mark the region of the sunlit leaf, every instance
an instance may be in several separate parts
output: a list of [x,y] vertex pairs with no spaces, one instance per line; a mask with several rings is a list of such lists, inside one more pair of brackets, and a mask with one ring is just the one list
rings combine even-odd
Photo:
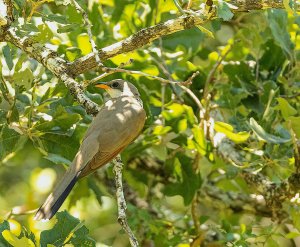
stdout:
[[224,133],[229,139],[236,143],[242,143],[246,141],[247,141],[250,136],[250,133],[246,132],[242,132],[234,133],[233,131],[233,127],[230,125],[226,123],[222,122],[215,122],[214,129],[218,132]]
[[177,103],[174,103],[166,107],[167,109],[161,114],[163,115],[165,119],[169,121],[179,117],[184,113],[184,109],[183,106]]
[[202,26],[198,25],[197,28],[198,26],[199,30],[206,34],[208,37],[213,38],[214,38],[214,34],[209,30],[205,28]]
[[293,239],[299,237],[300,235],[300,233],[298,232],[289,232],[289,233],[285,235],[285,238],[289,239]]
[[200,154],[205,155],[207,151],[207,145],[204,133],[204,130],[198,126],[194,126],[192,129],[193,136],[195,141],[195,146],[197,150]]
[[166,126],[158,125],[156,126],[155,127],[153,131],[153,134],[156,135],[163,135],[167,133],[171,130],[173,129],[169,126]]
[[290,6],[290,0],[283,0],[283,3],[285,8],[288,12],[292,14],[293,13],[294,13],[291,7]]
[[3,234],[2,236],[3,231],[8,230],[10,230],[10,226],[8,222],[9,221],[4,220],[0,225],[0,246],[3,247],[10,247],[11,245],[10,246],[6,240],[5,241]]
[[277,98],[278,103],[279,103],[277,108],[280,110],[282,115],[284,119],[286,119],[291,116],[295,116],[293,115],[297,114],[297,110],[290,105],[286,99],[282,98]]
[[38,28],[40,32],[40,33],[34,38],[38,41],[42,43],[46,43],[47,42],[53,38],[53,34],[52,30],[48,27],[48,25],[44,23],[45,24],[38,25]]
[[25,237],[23,237],[19,239],[11,232],[8,230],[4,230],[2,233],[3,238],[9,243],[13,246],[16,247],[33,247],[35,246],[33,242]]
[[15,84],[20,86],[22,85],[27,89],[31,88],[31,85],[34,78],[33,75],[32,71],[28,68],[25,69],[21,71],[15,72],[13,76],[13,80]]
[[288,120],[291,124],[291,126],[297,137],[298,138],[300,138],[300,117],[296,117],[292,116],[288,118]]
[[92,51],[92,47],[90,42],[89,40],[89,36],[86,34],[82,34],[78,36],[77,35],[77,40],[78,46],[81,51],[83,55],[85,55],[91,52]]

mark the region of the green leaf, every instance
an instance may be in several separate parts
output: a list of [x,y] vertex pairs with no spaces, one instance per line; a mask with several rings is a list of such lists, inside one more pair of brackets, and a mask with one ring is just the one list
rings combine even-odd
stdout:
[[20,9],[18,10],[23,9],[24,5],[26,4],[26,0],[14,0],[15,4],[16,2],[17,8],[18,9]]
[[181,167],[182,178],[180,182],[173,183],[169,184],[167,184],[163,191],[167,196],[171,196],[180,195],[183,197],[185,205],[189,205],[194,197],[194,196],[196,192],[200,187],[202,183],[201,177],[199,173],[196,173],[193,169],[191,160],[185,156],[182,155],[178,155],[178,160]]
[[290,105],[286,99],[282,98],[277,98],[278,103],[279,103],[277,107],[277,109],[279,109],[280,110],[282,115],[285,120],[287,120],[289,117],[297,114],[297,110]]
[[[200,45],[203,41],[205,36],[203,32],[202,32],[197,28],[193,28],[191,29],[185,30],[182,32],[176,32],[172,34],[163,37],[163,47],[166,49],[175,50],[182,46],[187,50],[192,50],[190,51],[195,52],[199,49]],[[185,37],[189,37],[188,39]]]
[[162,114],[167,121],[168,121],[181,117],[184,112],[185,111],[183,106],[182,105],[177,103],[174,103],[166,107],[166,110],[163,111]]
[[78,24],[76,23],[72,23],[74,24],[69,24],[62,26],[61,27],[57,29],[57,33],[65,33],[73,31],[77,29],[78,29]]
[[12,52],[9,45],[7,45],[3,47],[2,50],[6,63],[10,71],[12,69],[14,65],[13,61]]
[[298,232],[289,232],[289,233],[285,235],[285,238],[289,239],[293,239],[300,236],[300,233]]
[[288,120],[291,124],[291,126],[296,135],[299,140],[300,138],[300,117],[292,117],[294,116],[290,117],[289,116]]
[[9,247],[11,246],[5,239],[2,234],[4,232],[2,231],[9,230],[10,230],[9,222],[5,220],[0,224],[0,247]]
[[62,24],[67,24],[67,22],[66,17],[61,15],[50,14],[46,16],[43,17],[46,19],[46,20],[56,22]]
[[289,211],[291,217],[293,222],[294,227],[299,231],[300,231],[300,214],[299,207],[291,207]]
[[192,107],[187,105],[183,105],[184,108],[186,113],[186,117],[188,121],[190,124],[194,124],[195,122],[196,116],[195,118],[194,112]]
[[52,131],[56,132],[58,126],[63,131],[70,129],[73,125],[74,124],[78,122],[81,118],[80,114],[74,113],[69,113],[65,110],[63,106],[60,105],[56,110],[51,121],[44,120],[43,118],[38,121],[35,125],[34,128],[43,132],[47,132]]
[[192,129],[193,137],[195,141],[195,146],[198,152],[202,155],[206,155],[207,149],[207,143],[205,137],[203,128],[201,128],[197,125],[195,125]]
[[224,21],[228,21],[235,15],[231,12],[230,8],[230,5],[224,1],[222,0],[218,0],[217,10],[217,14],[220,19],[221,17]]
[[4,159],[3,158],[10,153],[11,153],[15,150],[15,146],[16,147],[21,135],[19,133],[12,129],[6,124],[2,127],[2,129],[0,133],[0,158]]
[[252,129],[259,139],[269,143],[273,143],[277,144],[286,143],[292,140],[290,139],[292,138],[283,138],[273,135],[272,135],[268,133],[252,118],[250,120],[250,125],[251,129]]
[[290,0],[283,0],[283,3],[285,8],[289,13],[293,14],[293,11],[291,7],[290,6]]
[[283,10],[275,9],[272,9],[268,10],[268,15],[269,25],[274,38],[280,47],[290,56],[291,56],[293,51],[292,51],[294,47],[293,43],[291,41],[289,33],[287,27],[288,27],[288,23],[287,12]]
[[19,86],[23,85],[27,90],[31,88],[31,85],[34,78],[33,75],[32,71],[28,68],[25,69],[14,73],[13,78],[14,83],[18,85]]
[[53,33],[50,28],[49,28],[47,24],[40,24],[42,25],[38,25],[38,28],[40,33],[36,36],[34,37],[35,39],[36,40],[41,43],[45,43],[50,41],[53,37]]
[[230,125],[226,123],[222,122],[215,122],[215,123],[214,127],[215,131],[223,133],[231,140],[236,143],[242,143],[246,141],[247,141],[250,136],[250,133],[246,132],[242,132],[234,133],[233,131],[233,127]]
[[29,59],[28,58],[28,57],[26,53],[22,53],[17,62],[15,68],[15,72],[18,72],[22,67],[24,61]]
[[47,247],[48,244],[52,244],[55,246],[62,246],[68,243],[72,244],[75,246],[92,246],[90,247],[96,246],[95,241],[88,236],[87,235],[89,231],[78,219],[74,217],[67,213],[66,211],[56,213],[57,222],[52,229],[43,231],[41,235],[40,241],[41,247]]
[[173,129],[169,126],[166,126],[158,125],[154,127],[153,132],[154,135],[163,135],[171,131]]
[[271,237],[269,238],[268,238],[266,242],[266,246],[273,247],[280,247],[282,246],[278,243],[279,242],[275,240]]
[[99,188],[96,183],[96,179],[95,179],[92,177],[88,177],[87,181],[88,183],[88,187],[93,191],[100,206],[103,205],[102,196],[104,196],[104,192],[103,194],[102,192]]
[[39,30],[35,24],[31,23],[27,23],[23,25],[22,28],[23,31],[34,32],[39,32]]
[[202,32],[207,35],[207,36],[211,38],[215,38],[213,33],[211,31],[204,27],[199,25],[197,25],[197,26],[201,32]]
[[46,159],[51,161],[56,164],[62,164],[71,165],[72,162],[69,160],[57,154],[49,153],[48,154],[48,155],[44,157]]
[[21,237],[20,239],[11,232],[8,230],[4,230],[2,233],[3,238],[9,243],[13,246],[16,247],[35,247],[34,243],[29,239],[25,237]]
[[179,120],[177,124],[177,128],[179,132],[182,132],[186,130],[187,128],[187,119],[184,118],[184,119]]

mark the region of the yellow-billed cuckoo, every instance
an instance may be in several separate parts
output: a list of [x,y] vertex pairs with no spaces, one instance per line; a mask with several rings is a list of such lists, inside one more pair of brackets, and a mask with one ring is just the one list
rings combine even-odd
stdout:
[[35,216],[35,220],[47,219],[51,219],[58,210],[74,186],[77,180],[93,172],[109,162],[137,137],[143,128],[145,122],[146,116],[140,96],[136,87],[130,83],[121,79],[117,79],[104,84],[96,84],[97,87],[105,89],[111,97],[102,107],[97,115],[90,125],[86,133],[78,152],[75,157],[72,163],[60,181],[41,207],[40,207]]

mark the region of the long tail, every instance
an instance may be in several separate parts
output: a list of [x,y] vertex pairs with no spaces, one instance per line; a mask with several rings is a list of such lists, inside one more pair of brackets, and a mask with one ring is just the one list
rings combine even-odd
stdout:
[[51,219],[55,214],[61,206],[71,191],[78,179],[79,178],[80,172],[78,172],[74,177],[74,173],[70,172],[70,170],[68,170],[56,187],[54,190],[48,197],[44,203],[38,210],[34,218],[36,220],[47,219]]

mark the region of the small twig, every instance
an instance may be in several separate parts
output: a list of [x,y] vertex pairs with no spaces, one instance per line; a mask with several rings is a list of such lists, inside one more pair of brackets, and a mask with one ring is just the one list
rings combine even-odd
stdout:
[[[161,52],[161,56],[159,56],[157,57],[161,60],[159,62],[152,54],[152,59],[162,71],[169,80],[172,80],[172,77],[168,70],[167,66],[165,62],[165,61],[162,56],[163,56],[163,52],[162,45],[160,48]],[[181,96],[177,90],[175,85],[171,84],[171,87],[173,92],[182,103],[183,101],[183,100]]]
[[27,215],[35,213],[37,210],[38,209],[29,210],[25,210],[21,207],[16,207],[12,208],[5,216],[5,219],[8,220],[13,216]]
[[[98,81],[112,74],[116,73],[116,71],[111,70],[109,71],[108,72],[106,67],[100,67],[101,70],[106,72],[104,72],[104,73],[89,81],[87,81],[85,82],[86,86],[90,84],[96,83]],[[117,68],[122,68],[132,63],[133,63],[134,60],[133,59],[129,59],[129,61],[125,63],[121,63]]]
[[200,118],[202,119],[204,117],[205,109],[204,107],[196,95],[188,88],[182,85],[180,85],[180,88],[184,90],[194,101],[200,110]]
[[218,60],[210,71],[207,77],[204,88],[203,93],[203,98],[206,99],[207,97],[209,84],[212,82],[213,78],[214,75],[216,71],[221,64],[223,60],[224,60],[231,50],[233,46],[231,45],[225,53],[224,55],[220,56]]
[[93,36],[91,30],[92,25],[88,18],[88,16],[84,9],[78,4],[76,0],[72,0],[73,3],[77,11],[81,13],[83,17],[84,22],[86,27],[89,38],[89,41],[91,45],[93,53],[95,57],[96,62],[98,65],[99,66],[103,66],[103,64],[101,62],[97,47],[93,39]]
[[185,86],[186,82],[179,82],[166,79],[165,79],[161,77],[152,75],[141,71],[131,70],[124,69],[119,67],[115,68],[103,67],[102,70],[105,71],[104,76],[103,74],[89,81],[88,84],[91,84],[96,82],[108,75],[119,72],[133,75],[131,74],[136,74],[142,76],[149,77],[153,79],[161,81],[162,83],[169,84],[178,84],[176,85],[184,84]]
[[[200,110],[200,119],[202,119],[204,117],[205,109],[196,95],[188,88],[183,85],[189,85],[191,84],[193,79],[199,74],[199,71],[196,71],[196,72],[192,74],[193,75],[186,80],[186,81],[179,84],[176,84],[183,90],[188,94],[189,94],[199,108]],[[153,61],[160,67],[165,75],[168,76],[169,79],[172,80],[172,77],[166,66],[164,62],[160,63],[153,57],[152,56]]]
[[191,208],[191,214],[193,221],[196,233],[199,234],[200,232],[200,226],[199,215],[197,211],[198,209],[199,204],[198,199],[198,192],[196,192],[194,197],[192,201]]
[[[206,13],[197,13],[194,11],[185,10],[186,14],[174,19],[166,21],[150,27],[142,29],[130,36],[118,42],[98,50],[100,58],[104,61],[119,54],[126,53],[140,48],[163,36],[171,34],[182,30],[189,29],[193,27],[201,25],[215,18],[217,12],[214,5],[211,6],[207,4],[210,10]],[[97,67],[94,54],[90,53],[76,60],[68,65],[68,70],[72,76],[78,75]],[[262,9],[261,1],[240,1],[232,0],[228,2],[240,8],[236,10],[232,9],[233,12],[248,11],[253,10]],[[264,0],[265,6],[263,7],[284,8],[283,0],[278,1],[270,0]],[[294,8],[299,9],[300,5],[299,5]]]
[[173,0],[174,3],[177,8],[180,12],[181,14],[185,14],[185,12],[180,5],[177,0]]
[[180,84],[186,86],[191,85],[194,78],[198,75],[199,75],[199,71],[197,71],[193,73],[192,76],[190,76],[187,80]]
[[135,247],[139,246],[139,244],[135,236],[127,222],[126,211],[127,208],[123,190],[122,176],[122,172],[123,164],[120,155],[119,155],[113,160],[114,166],[113,170],[115,175],[116,193],[118,209],[118,221],[121,226],[125,232],[126,232],[129,237],[129,239],[131,246]]
[[29,2],[31,2],[32,7],[30,12],[27,18],[27,21],[30,21],[34,13],[38,11],[36,10],[46,2],[48,2],[48,0],[35,1],[30,0]]
[[[161,112],[160,117],[161,115],[162,124],[165,125],[165,119],[162,114],[164,112],[165,108],[165,98],[166,88],[166,84],[162,84],[161,91],[161,104],[162,102],[161,108]],[[157,40],[159,41],[160,56],[163,64],[162,68],[163,70],[166,65],[164,62],[165,62],[163,58],[164,58],[163,49],[163,41],[161,37]],[[172,80],[172,77],[168,74],[166,74],[169,80]],[[160,63],[158,62],[157,63],[160,67]],[[172,86],[174,87],[173,84]],[[153,58],[154,60],[154,57]]]
[[296,98],[300,96],[300,92],[297,93],[292,95],[280,95],[280,97],[289,99]]

